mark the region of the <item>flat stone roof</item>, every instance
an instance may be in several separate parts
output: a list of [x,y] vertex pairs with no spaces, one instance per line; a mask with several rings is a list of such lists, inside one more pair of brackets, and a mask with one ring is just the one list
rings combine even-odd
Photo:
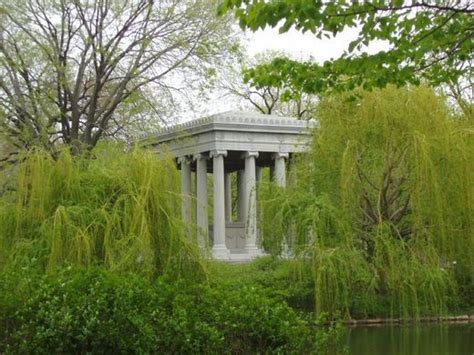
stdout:
[[140,141],[141,146],[150,146],[159,151],[161,144],[166,144],[171,152],[177,157],[208,152],[214,150],[225,150],[235,152],[254,151],[264,153],[289,153],[306,151],[311,141],[311,131],[316,125],[315,121],[298,120],[294,118],[271,115],[266,115],[254,112],[238,111],[228,111],[164,128],[150,135],[143,137]]

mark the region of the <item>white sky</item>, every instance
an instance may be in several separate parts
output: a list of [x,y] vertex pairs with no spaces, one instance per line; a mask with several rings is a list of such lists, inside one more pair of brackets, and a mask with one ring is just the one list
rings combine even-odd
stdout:
[[[309,58],[311,55],[318,63],[322,63],[327,60],[336,58],[343,54],[350,42],[357,38],[358,28],[348,28],[334,38],[328,39],[324,38],[320,39],[310,32],[303,33],[292,28],[287,32],[280,34],[277,28],[267,28],[263,30],[255,32],[246,31],[246,35],[249,42],[247,48],[250,55],[252,55],[269,50],[279,50],[284,51],[296,58]],[[388,45],[381,41],[373,41],[365,51],[371,54],[387,49]]]
[[[264,30],[260,30],[256,32],[246,31],[245,36],[248,42],[246,47],[249,56],[253,57],[257,54],[270,50],[282,51],[296,59],[307,59],[311,56],[317,62],[322,64],[326,60],[338,58],[346,50],[349,43],[357,37],[357,28],[352,28],[348,29],[341,33],[337,37],[330,39],[318,39],[315,35],[310,32],[305,33],[292,29],[280,35],[277,28],[267,28]],[[195,111],[190,115],[185,115],[185,120],[225,111],[239,109],[239,106],[237,102],[228,98],[219,98],[217,93],[216,97],[203,104]],[[388,45],[381,41],[374,41],[365,51],[369,53],[375,53],[381,50],[387,50]]]

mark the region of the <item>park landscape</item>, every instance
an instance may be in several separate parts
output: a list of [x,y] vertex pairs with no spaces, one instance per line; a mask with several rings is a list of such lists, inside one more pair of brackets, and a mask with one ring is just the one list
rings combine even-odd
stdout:
[[[409,2],[399,1],[329,2],[311,1],[104,1],[37,0],[0,3],[0,353],[307,353],[338,354],[377,351],[392,354],[469,354],[473,352],[474,288],[474,128],[472,89],[474,6],[470,1]],[[230,263],[212,259],[212,245],[200,245],[195,215],[183,219],[180,171],[171,152],[164,147],[158,152],[143,143],[160,129],[180,122],[180,113],[188,106],[195,111],[212,91],[239,101],[239,107],[275,117],[288,116],[313,122],[308,150],[289,159],[284,188],[273,179],[271,169],[264,169],[256,193],[259,246],[264,254],[245,263]],[[340,57],[323,62],[271,52],[248,61],[241,30],[256,31],[269,27],[310,33],[316,38],[334,37],[351,27],[358,34]],[[382,331],[375,330],[364,349],[356,338],[366,324],[385,324]],[[375,40],[386,41],[388,48],[370,55],[363,50]],[[208,220],[212,221],[212,195]],[[208,191],[212,191],[213,181],[208,179]]]

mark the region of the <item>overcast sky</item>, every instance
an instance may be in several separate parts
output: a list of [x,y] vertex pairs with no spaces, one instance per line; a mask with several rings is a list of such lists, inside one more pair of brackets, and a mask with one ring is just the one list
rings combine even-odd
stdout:
[[[346,30],[333,39],[318,39],[315,35],[310,32],[303,33],[293,29],[280,35],[277,28],[266,28],[268,29],[258,31],[254,33],[250,32],[246,33],[249,40],[248,47],[247,47],[249,54],[253,55],[266,50],[282,50],[287,52],[297,58],[307,58],[312,55],[317,62],[322,63],[326,60],[339,57],[347,47],[349,43],[357,37],[357,29],[353,28]],[[381,42],[375,42],[368,48],[368,52],[373,53],[387,47]]]
[[[246,40],[244,43],[249,56],[253,56],[259,53],[271,50],[284,51],[291,57],[298,59],[307,59],[311,57],[319,63],[321,63],[332,58],[336,58],[343,54],[349,43],[357,37],[357,29],[353,28],[346,30],[333,39],[319,39],[313,34],[309,32],[305,33],[292,29],[285,33],[279,34],[277,28],[267,28],[264,30],[260,30],[256,32],[246,31],[245,34]],[[223,98],[216,94],[212,100],[201,105],[192,113],[188,113],[184,119],[187,120],[210,114],[231,110],[240,109],[236,101],[227,97]],[[389,48],[386,44],[380,41],[374,41],[365,51],[370,53],[374,53]]]

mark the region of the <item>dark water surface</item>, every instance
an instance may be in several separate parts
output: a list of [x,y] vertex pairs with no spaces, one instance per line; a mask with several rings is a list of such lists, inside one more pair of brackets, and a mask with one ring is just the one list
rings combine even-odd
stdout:
[[474,323],[469,324],[430,324],[410,325],[391,325],[375,327],[356,327],[348,329],[347,340],[347,344],[349,348],[349,354],[354,355],[448,355],[474,355]]

